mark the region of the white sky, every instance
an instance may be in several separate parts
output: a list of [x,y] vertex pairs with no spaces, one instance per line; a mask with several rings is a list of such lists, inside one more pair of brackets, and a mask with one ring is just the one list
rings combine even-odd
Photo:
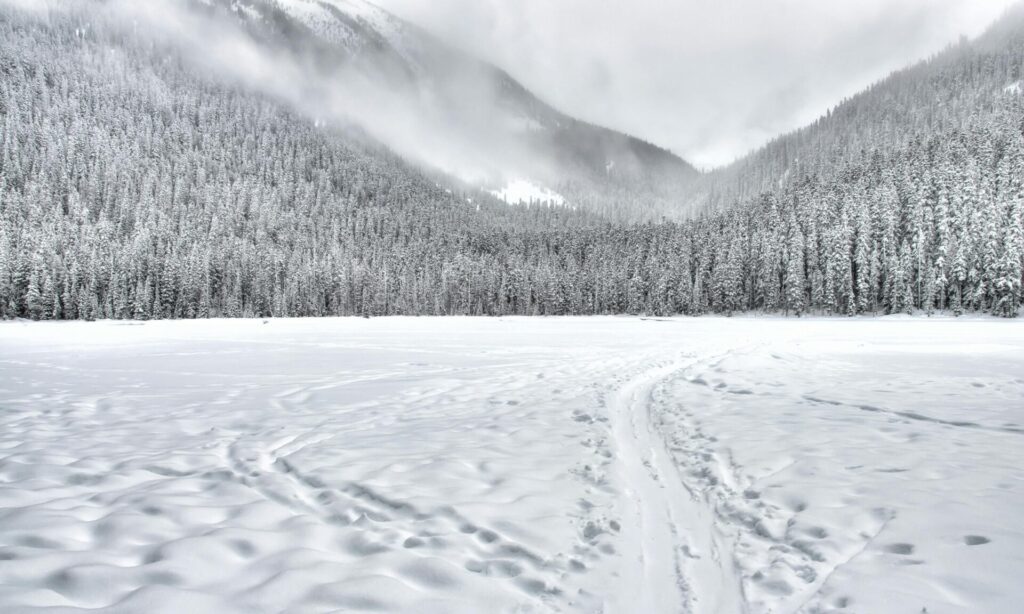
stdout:
[[776,136],[812,121],[836,103],[900,67],[934,53],[963,34],[976,36],[1015,0],[376,0],[378,4],[432,31],[449,42],[501,66],[544,99],[572,115],[630,133],[670,149],[702,168],[725,164]]

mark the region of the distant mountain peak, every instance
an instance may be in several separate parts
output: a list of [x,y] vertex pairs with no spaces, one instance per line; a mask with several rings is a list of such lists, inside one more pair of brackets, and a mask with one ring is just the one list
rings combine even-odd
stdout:
[[[410,133],[415,132],[414,156],[418,161],[497,191],[514,181],[525,181],[589,208],[609,211],[628,201],[656,203],[650,215],[661,215],[682,201],[682,192],[698,174],[693,167],[669,151],[621,133],[580,121],[552,107],[500,68],[452,47],[424,30],[365,0],[202,0],[206,4],[226,8],[255,35],[284,48],[314,53],[324,70],[315,78],[322,81],[350,79],[351,72],[339,77],[333,71],[341,65],[353,70],[385,100],[383,106],[401,104]],[[384,126],[391,138],[376,131],[372,121],[367,131],[395,148],[401,154],[410,149],[401,135],[390,134],[395,125]]]

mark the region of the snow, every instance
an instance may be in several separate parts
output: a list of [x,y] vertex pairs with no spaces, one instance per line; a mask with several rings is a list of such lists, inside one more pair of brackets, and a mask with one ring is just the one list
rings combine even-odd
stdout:
[[1024,597],[1024,529],[1018,515],[1024,504],[1024,322],[977,319],[605,318],[412,318],[0,324],[0,612],[227,612],[730,612],[1012,613]]
[[331,13],[322,2],[315,0],[276,0],[278,7],[326,40],[340,45],[348,50],[357,50],[362,43],[358,34],[347,24]]
[[364,33],[357,32],[351,26],[331,12],[331,8],[336,9],[361,25],[370,29],[385,40],[413,66],[419,66],[418,54],[415,49],[411,49],[412,42],[406,34],[404,24],[389,13],[370,3],[362,0],[275,0],[279,8],[311,29],[324,39],[355,51],[374,42],[366,37]]
[[262,14],[253,6],[246,4],[242,4],[238,2],[234,2],[231,7],[232,11],[237,12],[241,11],[243,13],[251,20],[258,21],[263,19]]
[[[424,71],[422,64],[424,51],[421,47],[422,42],[417,34],[410,32],[405,23],[385,10],[366,0],[307,0],[321,6],[323,1],[371,29],[389,43],[392,48],[403,58],[410,67],[416,70],[422,75]],[[347,28],[347,26],[331,16],[339,27]],[[287,0],[291,2],[300,2],[304,0]],[[349,41],[345,38],[342,42]]]
[[525,204],[540,203],[554,205],[563,205],[565,201],[562,196],[548,189],[544,188],[524,179],[517,179],[509,181],[503,188],[497,190],[491,190],[490,193],[499,199],[509,204]]
[[504,122],[508,131],[515,133],[529,133],[542,131],[546,128],[535,118],[517,114],[507,115],[502,116]]
[[356,19],[361,19],[373,25],[378,29],[382,29],[394,20],[389,13],[372,3],[365,0],[325,0],[330,4]]

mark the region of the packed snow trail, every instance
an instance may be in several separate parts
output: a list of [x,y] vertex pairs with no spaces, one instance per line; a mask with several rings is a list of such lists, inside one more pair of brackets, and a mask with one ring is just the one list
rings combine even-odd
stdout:
[[1024,491],[1024,323],[986,320],[840,320],[568,318],[391,318],[120,323],[0,323],[0,610],[6,612],[276,612],[778,614],[857,612],[1015,613],[1024,597],[1024,530],[1019,521]]
[[616,611],[664,612],[707,613],[729,614],[743,612],[742,587],[736,574],[730,553],[716,529],[713,515],[696,492],[688,490],[657,431],[651,423],[654,388],[665,379],[679,374],[685,368],[701,361],[691,360],[686,363],[659,366],[630,381],[617,391],[613,405],[614,434],[625,486],[624,525],[629,529],[625,534],[623,589],[619,594],[622,601],[616,604]]
[[652,370],[629,382],[616,392],[612,402],[614,439],[624,486],[623,526],[627,528],[624,538],[624,564],[622,602],[615,605],[620,612],[634,606],[638,611],[672,613],[689,611],[688,602],[692,590],[682,573],[679,516],[676,506],[686,503],[668,484],[679,485],[674,475],[664,475],[658,444],[649,426],[650,396],[653,385],[660,379],[677,370],[678,366],[670,365]]

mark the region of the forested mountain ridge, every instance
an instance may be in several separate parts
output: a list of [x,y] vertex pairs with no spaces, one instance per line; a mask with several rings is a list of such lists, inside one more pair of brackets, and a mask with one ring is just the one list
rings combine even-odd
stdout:
[[1024,96],[1011,86],[1024,65],[1024,27],[1013,13],[980,40],[966,45],[942,74],[971,74],[973,81],[946,83],[949,89],[1006,81],[1006,86],[956,94],[980,102],[974,108],[914,101],[913,106],[952,115],[904,140],[865,141],[842,157],[814,159],[775,189],[681,223],[614,224],[579,209],[508,207],[483,193],[461,191],[407,163],[388,149],[309,119],[259,91],[221,82],[144,36],[105,25],[82,11],[37,14],[0,4],[0,316],[44,319],[427,314],[691,314],[745,311],[854,314],[944,309],[1014,315],[1020,310],[1024,228]]
[[[403,136],[380,135],[385,143],[427,165],[439,164],[444,171],[460,176],[471,175],[479,182],[497,188],[509,181],[521,178],[561,193],[577,206],[619,219],[653,218],[678,210],[685,189],[699,175],[693,167],[670,152],[636,138],[579,120],[549,106],[503,70],[472,57],[365,0],[190,0],[218,21],[240,21],[246,32],[276,54],[292,54],[299,62],[317,64],[306,79],[339,82],[350,88],[353,81],[370,82],[369,95],[384,97],[386,105],[401,104],[401,115],[416,115],[420,125],[429,124],[434,128],[416,136],[426,144],[408,147]],[[366,123],[372,136],[379,123],[389,123],[392,118],[364,109],[353,113],[352,121]],[[327,97],[322,104],[330,107],[335,98]],[[354,95],[368,95],[364,89]]]
[[690,206],[697,209],[723,208],[765,193],[778,191],[808,175],[821,175],[859,159],[870,149],[896,150],[933,135],[968,130],[978,117],[997,112],[1003,92],[1019,83],[1022,76],[1020,61],[1021,30],[1024,26],[1024,2],[1012,7],[1001,19],[975,41],[962,40],[930,58],[900,70],[840,103],[810,125],[776,138],[764,146],[723,168],[707,172],[687,193]]

